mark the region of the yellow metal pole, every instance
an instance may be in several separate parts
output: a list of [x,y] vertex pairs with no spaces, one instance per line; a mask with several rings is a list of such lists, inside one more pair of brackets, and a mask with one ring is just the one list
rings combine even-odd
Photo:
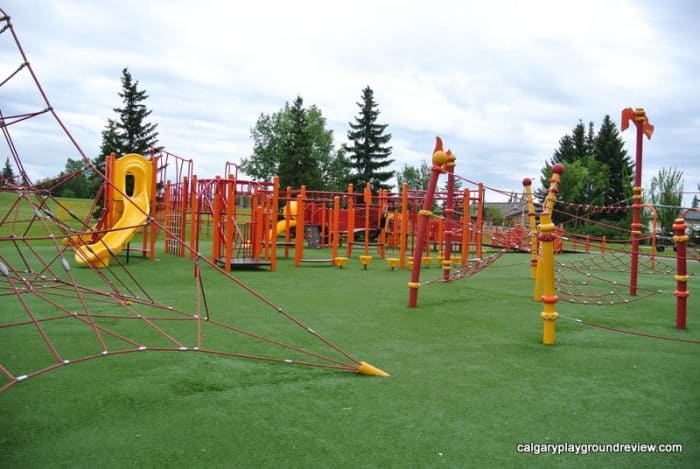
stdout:
[[552,177],[545,202],[545,206],[540,218],[539,235],[541,257],[540,261],[542,264],[541,271],[542,287],[543,293],[541,297],[543,305],[543,311],[539,314],[543,321],[543,343],[547,345],[555,344],[555,321],[559,318],[555,308],[557,300],[554,275],[554,251],[553,242],[556,237],[554,224],[551,217],[561,176],[564,171],[564,167],[558,163],[552,167]]
[[529,235],[529,242],[531,254],[531,277],[536,279],[538,253],[537,228],[536,217],[531,186],[533,182],[528,177],[523,180],[523,185],[525,188],[528,213],[528,217],[530,230]]

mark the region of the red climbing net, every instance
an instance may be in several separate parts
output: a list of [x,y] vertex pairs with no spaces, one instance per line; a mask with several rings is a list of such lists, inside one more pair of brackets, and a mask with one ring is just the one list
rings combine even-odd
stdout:
[[[606,243],[602,238],[586,237],[585,243],[580,235],[566,232],[566,221],[559,232],[561,251],[582,254],[577,256],[558,256],[555,260],[555,276],[557,295],[560,300],[578,304],[604,305],[625,304],[638,301],[662,293],[672,293],[675,287],[674,276],[676,272],[676,256],[672,254],[660,254],[649,247],[637,253],[638,261],[639,284],[635,286],[638,294],[630,296],[629,272],[632,264],[631,231],[589,218],[594,215],[624,212],[632,207],[617,206],[605,207],[580,205],[557,201],[558,207],[554,211],[560,214],[565,220],[583,222],[609,229],[614,229],[627,236],[627,240]],[[652,276],[668,276],[668,288],[664,290],[644,285],[644,277],[652,278]],[[697,260],[693,255],[693,251],[689,251],[688,260]],[[575,209],[576,213],[568,212]],[[691,243],[688,248],[694,247]]]
[[[19,109],[30,101],[6,100],[0,110],[0,128],[18,177],[0,180],[0,310],[0,393],[26,379],[69,365],[106,356],[153,351],[193,351],[281,363],[354,371],[361,367],[361,363],[300,320],[209,260],[195,252],[190,294],[177,304],[159,298],[153,291],[164,289],[162,276],[175,274],[159,271],[156,262],[136,273],[128,269],[122,257],[113,255],[108,267],[99,269],[89,265],[76,268],[72,259],[75,240],[87,237],[98,242],[109,229],[94,229],[91,214],[77,214],[69,204],[51,194],[58,188],[90,172],[101,178],[106,189],[116,190],[84,153],[48,100],[24,52],[8,16],[0,11],[0,46],[16,50],[16,67],[0,79],[0,90],[9,95],[20,89],[36,90],[36,109]],[[75,159],[84,163],[81,169],[38,184],[32,182],[23,164],[22,148],[32,151],[32,134],[41,130],[45,136],[48,128],[54,129],[51,138],[67,142]],[[267,313],[274,317],[269,323],[281,322],[289,329],[271,328],[286,341],[249,329],[246,325],[259,328],[260,322],[246,319]],[[192,247],[186,244],[157,217],[149,217],[147,221],[192,252]]]

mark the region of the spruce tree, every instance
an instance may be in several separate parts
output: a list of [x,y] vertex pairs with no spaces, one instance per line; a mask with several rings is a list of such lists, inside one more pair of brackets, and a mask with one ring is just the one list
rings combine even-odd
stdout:
[[[615,123],[606,114],[594,140],[594,154],[597,162],[607,166],[609,172],[607,187],[604,197],[604,205],[619,205],[625,203],[632,195],[631,189],[633,181],[632,164],[624,147],[624,143],[620,136]],[[616,219],[621,219],[619,215]]]
[[0,185],[5,185],[6,181],[13,182],[15,177],[14,172],[8,156],[2,171],[2,178],[0,178]]
[[592,141],[594,137],[591,135],[592,129],[590,126],[588,135],[583,123],[580,119],[578,123],[574,128],[571,135],[566,135],[560,139],[560,146],[554,153],[551,162],[552,165],[558,163],[567,164],[582,159],[592,153]]
[[123,99],[124,107],[112,109],[120,116],[116,124],[121,146],[119,154],[130,153],[147,154],[150,149],[156,147],[158,134],[156,130],[157,124],[146,122],[146,118],[152,113],[143,103],[148,97],[145,90],[138,90],[138,81],[134,81],[127,68],[123,68],[121,78],[122,90],[118,95]]
[[389,124],[377,124],[376,121],[379,115],[378,104],[375,102],[372,89],[368,86],[362,90],[362,102],[358,104],[360,111],[355,123],[349,123],[350,129],[347,134],[350,145],[343,145],[347,152],[354,171],[351,175],[351,180],[357,190],[361,190],[369,182],[374,193],[382,188],[391,189],[390,185],[384,183],[394,176],[394,171],[380,171],[395,161],[390,158],[392,147],[385,145],[391,140],[391,134],[384,133]]
[[[590,205],[602,206],[623,205],[631,195],[632,167],[622,140],[614,123],[606,114],[597,134],[594,132],[593,123],[589,123],[587,132],[584,124],[580,120],[571,133],[562,137],[551,159],[542,170],[541,182],[544,189],[548,188],[552,165],[559,163],[565,164],[566,171],[562,176],[558,199],[581,207],[570,206],[569,211],[586,218],[624,227],[629,226],[629,212],[613,210],[589,214],[583,206]],[[574,219],[569,222],[570,228],[577,229],[583,227],[583,219]],[[564,217],[556,212],[553,216],[555,223],[564,221]],[[547,194],[543,191],[539,195],[542,199]]]
[[[128,69],[124,67],[121,78],[122,89],[118,94],[122,99],[123,107],[112,108],[119,118],[115,119],[108,118],[105,128],[102,132],[102,142],[100,148],[100,154],[92,161],[103,174],[105,167],[105,157],[114,152],[118,157],[130,153],[138,153],[147,156],[151,149],[158,151],[163,147],[157,147],[158,139],[157,124],[146,122],[152,111],[143,103],[148,97],[145,90],[138,90],[138,81],[134,81]],[[96,194],[102,182],[102,178],[93,173],[90,178],[90,183],[92,195]]]

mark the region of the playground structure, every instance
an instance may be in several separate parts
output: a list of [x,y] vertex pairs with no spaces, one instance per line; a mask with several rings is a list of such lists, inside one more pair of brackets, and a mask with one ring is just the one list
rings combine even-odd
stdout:
[[[568,215],[565,211],[554,208],[560,176],[565,169],[560,165],[555,165],[547,197],[537,226],[530,179],[524,179],[523,184],[528,201],[528,215],[530,227],[531,275],[535,279],[533,299],[544,302],[544,311],[540,314],[544,322],[543,344],[554,344],[554,323],[559,315],[554,309],[558,300],[574,303],[597,305],[627,304],[663,292],[638,286],[639,274],[673,275],[677,289],[672,293],[676,298],[676,327],[683,330],[686,326],[688,292],[687,283],[690,277],[687,270],[688,251],[698,253],[690,242],[685,221],[682,217],[675,219],[673,237],[675,256],[663,256],[658,254],[656,240],[656,214],[653,205],[643,203],[642,188],[637,184],[634,188],[633,203],[631,207],[584,207],[594,213],[627,210],[632,210],[633,215],[629,238],[611,245],[604,237],[580,236],[566,232],[563,226],[556,227],[551,221],[551,214],[556,211]],[[636,181],[641,180],[641,150],[642,134],[650,138],[653,130],[643,109],[626,109],[622,111],[623,131],[628,120],[633,120],[637,128]],[[641,221],[641,210],[647,208],[652,216],[652,227],[648,236],[644,236]],[[563,252],[587,254],[583,258],[565,262],[555,260],[554,254]],[[615,273],[629,273],[629,283],[625,284],[609,277]],[[651,242],[648,252],[641,250],[641,244],[645,240]],[[691,260],[700,261],[697,255],[690,255]],[[571,215],[572,219],[584,219],[579,215]],[[621,288],[628,288],[628,294],[621,292]],[[593,219],[585,218],[586,222],[596,223]]]
[[[1,109],[0,123],[10,156],[19,173],[18,179],[2,180],[0,192],[9,203],[6,212],[0,215],[0,283],[3,316],[0,325],[4,351],[0,358],[0,393],[36,376],[74,364],[109,356],[152,351],[167,352],[196,352],[285,364],[347,371],[365,375],[388,376],[386,372],[355,358],[293,315],[217,265],[184,240],[185,213],[174,210],[176,201],[191,198],[184,186],[153,200],[165,187],[156,178],[171,166],[180,177],[189,165],[170,154],[148,160],[138,155],[130,155],[107,164],[108,174],[101,173],[72,136],[49,101],[21,46],[9,17],[0,8],[0,40],[9,38],[17,53],[18,68],[0,82],[2,87],[23,79],[30,83],[20,85],[34,90],[41,109]],[[195,306],[178,307],[156,298],[117,256],[141,230],[149,230],[143,238],[142,254],[154,257],[153,243],[157,234],[164,234],[167,248],[191,255],[194,269]],[[45,116],[84,164],[84,168],[39,185],[35,185],[25,169],[20,151],[23,142],[14,138],[11,128],[26,124]],[[229,312],[236,304],[211,309],[205,295],[207,284],[203,278],[204,265],[208,274],[219,276],[236,288],[227,290],[226,295],[244,295],[295,332],[297,339],[291,344],[230,324],[237,317]],[[63,202],[52,195],[52,190],[88,170],[102,179],[102,197],[106,202],[97,224],[93,223],[92,212],[82,219]],[[215,344],[239,343],[226,339],[233,335],[246,339],[251,350],[222,349]],[[213,194],[215,205],[225,185],[219,184],[199,192]],[[73,253],[79,268],[75,270],[66,257]],[[165,202],[171,204],[170,211],[157,209]],[[235,207],[225,206],[228,213]]]
[[[18,195],[0,224],[0,243],[8,248],[0,257],[0,272],[8,301],[14,305],[13,317],[0,325],[2,331],[28,327],[49,352],[51,360],[34,369],[18,371],[0,361],[0,369],[5,382],[0,382],[0,393],[23,380],[70,364],[109,355],[148,351],[194,351],[280,363],[335,369],[382,376],[387,373],[353,357],[229,273],[232,268],[242,265],[264,265],[275,271],[279,244],[287,258],[293,248],[295,266],[312,261],[340,267],[359,251],[363,270],[370,266],[372,249],[391,268],[410,269],[409,307],[416,307],[421,269],[435,262],[429,252],[437,250],[442,281],[450,281],[458,267],[465,270],[476,261],[485,266],[483,246],[534,251],[532,223],[534,208],[528,210],[531,231],[518,227],[486,237],[483,216],[485,185],[476,184],[474,189],[455,189],[455,158],[437,138],[428,190],[411,192],[406,185],[396,195],[383,190],[374,195],[367,185],[360,193],[351,185],[346,192],[316,192],[305,188],[280,190],[278,181],[252,182],[239,177],[235,165],[226,163],[225,176],[199,180],[192,172],[192,162],[163,151],[147,159],[137,154],[108,160],[102,193],[104,209],[96,225],[91,224],[92,217],[81,219],[62,206],[79,225],[70,225],[57,218],[50,207],[62,205],[49,191],[31,183],[7,128],[37,115],[28,113],[2,121],[13,159],[27,185],[9,181],[3,191]],[[289,345],[215,319],[207,307],[203,266],[223,277],[310,337],[335,356],[328,356],[298,345]],[[154,259],[156,239],[162,235],[167,253],[190,258],[193,264],[196,309],[177,308],[155,299],[128,271],[118,255],[141,232],[141,254]],[[205,330],[215,328],[254,339],[306,359],[208,348]],[[47,324],[72,323],[95,337],[92,351],[79,355],[65,354],[52,338]],[[540,226],[542,246],[533,254],[532,271],[549,271],[554,262],[538,261],[565,247],[562,236],[546,217]],[[544,304],[545,343],[554,343],[556,280],[543,272],[539,276]],[[142,326],[157,337],[153,342],[134,339],[110,324],[122,318]],[[32,72],[32,77],[49,113],[64,131],[90,170],[100,174],[63,126]],[[75,276],[64,252],[73,247],[75,261],[102,285],[83,285]],[[192,335],[181,336],[156,323],[178,320],[191,324]],[[687,302],[687,274],[678,266],[676,298]],[[331,248],[330,259],[305,258],[304,249]],[[680,260],[687,237],[680,219],[676,235]],[[552,215],[556,186],[550,187],[551,201],[543,214]],[[447,189],[439,192],[437,185],[440,174],[447,174]],[[589,236],[582,244],[584,251],[591,252],[595,243]],[[211,250],[204,254],[204,235],[211,237]],[[31,70],[18,42],[24,65]],[[14,33],[8,18],[6,31]],[[42,251],[47,247],[52,251],[48,256]]]
[[[279,254],[288,259],[292,249],[295,266],[310,263],[338,266],[360,251],[359,261],[366,269],[374,255],[385,260],[390,267],[404,269],[409,265],[409,253],[415,249],[417,223],[426,191],[411,190],[405,184],[399,194],[383,190],[374,195],[367,184],[360,193],[350,184],[346,192],[313,191],[303,187],[281,189],[277,180],[270,182],[256,182],[238,178],[236,171],[224,178],[202,179],[186,174],[180,182],[164,181],[163,213],[158,215],[173,232],[180,233],[183,240],[189,239],[197,253],[202,235],[212,236],[212,246],[209,258],[222,264],[228,269],[240,266],[269,265],[272,271],[276,270],[277,246],[284,248]],[[428,235],[421,243],[425,265],[432,263],[431,250],[443,251],[446,234],[450,236],[452,246],[457,246],[453,262],[466,267],[471,255],[479,259],[483,253],[483,212],[484,188],[480,183],[475,190],[467,189],[435,193],[434,202],[443,206],[450,198],[450,203],[460,207],[459,216],[453,219],[454,209],[445,210],[446,215],[432,219],[427,228]],[[330,248],[330,257],[321,259],[305,256],[305,249]],[[177,245],[166,235],[166,251],[178,255],[185,255],[183,245]],[[491,246],[500,247],[492,242],[496,237],[491,237]]]
[[[88,235],[89,240],[72,236],[71,241],[76,245],[87,245],[76,256],[76,262],[103,265],[120,252],[143,225],[142,248],[130,247],[127,252],[140,250],[144,256],[154,259],[157,239],[163,236],[165,253],[193,258],[202,254],[228,271],[235,268],[267,266],[275,272],[278,253],[277,246],[283,247],[283,257],[289,258],[293,249],[294,266],[311,263],[344,267],[355,253],[361,265],[367,270],[373,258],[385,259],[390,270],[412,268],[420,215],[428,191],[409,189],[405,184],[397,194],[382,190],[374,195],[368,185],[359,192],[350,184],[345,192],[329,192],[279,187],[279,181],[252,181],[239,177],[237,165],[227,162],[224,171],[226,177],[198,178],[193,172],[193,161],[162,150],[149,156],[151,168],[138,170],[139,180],[150,180],[136,199],[140,207],[129,204],[126,217],[123,213],[126,177],[116,156],[107,157],[105,177],[108,182],[100,192],[105,209]],[[435,216],[428,219],[419,264],[427,268],[434,262],[444,268],[447,261],[464,272],[483,257],[483,248],[526,250],[527,231],[523,226],[493,227],[484,222],[485,185],[454,175],[453,167],[447,189],[434,191],[432,202],[436,207]],[[305,256],[305,249],[331,248],[330,257]],[[473,187],[455,190],[453,181],[457,178]],[[97,255],[91,252],[102,234],[106,236]],[[116,222],[119,229],[126,223],[133,227],[132,231],[115,230],[109,234]],[[210,248],[203,252],[201,242],[203,238],[211,239]],[[445,269],[444,280],[450,281],[449,269]],[[438,256],[433,257],[430,251],[438,251]]]

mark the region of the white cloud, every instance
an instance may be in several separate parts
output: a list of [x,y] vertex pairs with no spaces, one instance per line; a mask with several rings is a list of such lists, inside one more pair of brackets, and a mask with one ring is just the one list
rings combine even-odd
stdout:
[[[687,190],[700,181],[696,152],[700,123],[692,117],[698,104],[698,59],[690,44],[697,43],[698,16],[693,2],[654,3],[593,1],[584,4],[558,1],[516,2],[501,0],[478,2],[358,1],[344,5],[320,1],[192,2],[59,0],[32,2],[9,0],[5,7],[52,103],[88,154],[98,152],[102,128],[119,102],[121,68],[127,67],[147,92],[162,144],[175,153],[193,159],[199,175],[210,176],[223,171],[223,162],[248,156],[253,146],[248,133],[260,112],[273,113],[298,94],[322,110],[338,144],[344,141],[348,122],[354,119],[363,86],[371,85],[380,108],[380,121],[389,124],[397,167],[429,159],[435,135],[441,135],[460,158],[458,172],[494,187],[516,190],[524,176],[536,178],[545,159],[550,158],[560,138],[580,120],[599,123],[607,113],[617,120],[622,107],[645,106],[658,132],[647,145],[649,172],[673,161],[685,172]],[[0,106],[28,104],[27,85],[0,86]],[[63,160],[29,166],[45,177],[63,168]],[[5,72],[9,37],[0,35],[0,74]]]

